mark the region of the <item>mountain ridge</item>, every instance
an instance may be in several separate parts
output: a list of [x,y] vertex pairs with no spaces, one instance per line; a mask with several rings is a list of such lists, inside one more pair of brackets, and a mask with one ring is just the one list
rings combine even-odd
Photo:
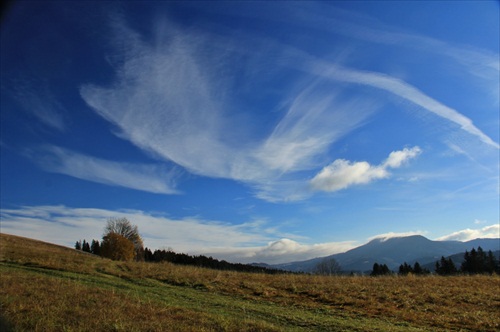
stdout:
[[500,238],[491,239],[489,238],[479,238],[464,242],[458,241],[438,241],[432,240],[420,235],[414,235],[403,237],[377,238],[372,240],[365,244],[342,253],[300,261],[270,265],[271,267],[296,272],[312,272],[315,266],[322,260],[332,258],[336,260],[340,265],[343,272],[353,272],[362,273],[371,270],[374,263],[385,264],[392,270],[396,270],[400,264],[406,262],[412,264],[417,261],[421,264],[427,264],[435,261],[441,258],[464,252],[480,246],[486,251],[490,250],[495,251],[500,250]]

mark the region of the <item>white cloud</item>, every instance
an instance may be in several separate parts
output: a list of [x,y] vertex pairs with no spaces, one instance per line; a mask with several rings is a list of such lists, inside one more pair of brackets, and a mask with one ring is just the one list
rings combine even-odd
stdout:
[[254,245],[271,241],[269,235],[261,235],[263,224],[251,222],[234,225],[218,221],[212,221],[191,217],[176,219],[137,210],[112,210],[89,208],[74,208],[63,206],[25,206],[17,209],[1,209],[2,232],[38,239],[61,245],[72,246],[76,240],[84,238],[88,239],[100,239],[106,222],[109,217],[126,218],[136,225],[144,239],[145,246],[155,249],[166,247],[171,247],[178,252],[197,253],[212,247],[232,247]]
[[[78,239],[100,239],[107,219],[113,217],[124,217],[137,225],[146,246],[152,249],[172,248],[178,252],[209,255],[219,259],[243,263],[262,262],[270,264],[277,264],[310,259],[347,251],[359,245],[358,241],[347,241],[311,244],[304,244],[288,238],[281,238],[278,230],[266,228],[266,221],[252,221],[236,224],[190,217],[179,219],[173,219],[166,216],[137,210],[111,210],[91,208],[74,208],[63,206],[26,206],[15,209],[0,209],[0,215],[2,226],[2,233],[12,234],[41,240],[56,244],[72,247]],[[474,230],[468,229],[452,233],[436,240],[454,240],[465,241],[477,238],[498,238],[500,230],[499,225],[493,225]],[[390,238],[417,235],[425,235],[426,231],[394,232],[377,235],[368,239],[381,238],[385,240]]]
[[[295,69],[294,79],[303,82],[312,74],[315,78],[293,92],[294,98],[286,98],[292,94],[290,86],[281,86],[280,94],[285,97],[276,103],[276,107],[286,105],[284,116],[263,136],[246,124],[253,122],[251,111],[239,117],[245,107],[239,104],[238,94],[232,83],[234,78],[226,67],[242,60],[241,45],[238,40],[204,31],[181,30],[166,20],[156,23],[156,37],[151,43],[129,27],[121,18],[113,21],[116,58],[111,59],[116,72],[116,81],[107,87],[90,84],[81,86],[80,93],[87,104],[99,115],[116,125],[119,130],[118,135],[162,160],[172,162],[192,173],[204,176],[237,180],[249,185],[256,190],[256,197],[270,201],[286,201],[302,199],[311,194],[299,172],[318,168],[318,161],[338,139],[345,136],[361,125],[378,106],[371,101],[362,101],[358,98],[343,99],[344,87],[337,82],[364,85],[392,93],[461,127],[464,131],[477,137],[484,143],[499,148],[498,144],[476,127],[469,118],[436,100],[404,81],[382,73],[356,70],[318,59],[288,45],[264,38],[245,38],[251,45],[245,45],[247,66],[243,69],[246,74],[257,72],[256,67],[268,66],[279,72],[283,69]],[[419,151],[403,150],[389,157],[386,165],[372,166],[364,162],[335,161],[312,180],[313,189],[330,191],[345,188],[352,184],[362,184],[389,176],[386,168],[397,168],[411,154]],[[261,52],[269,55],[266,64],[261,63]],[[254,82],[251,76],[246,85],[258,84],[260,77]],[[348,179],[341,179],[338,174],[348,175]],[[274,66],[269,66],[268,61],[273,61]]]
[[351,249],[356,242],[351,241],[305,245],[288,239],[274,240],[280,234],[275,230],[267,228],[264,221],[251,221],[239,224],[232,224],[189,217],[177,219],[136,210],[120,210],[116,211],[91,208],[74,208],[63,206],[26,206],[16,209],[1,209],[2,232],[41,240],[56,244],[72,247],[78,239],[100,239],[107,219],[113,217],[129,219],[133,224],[137,225],[145,245],[153,250],[171,247],[177,252],[211,255],[219,259],[247,263],[255,262],[280,263],[329,255]]
[[315,156],[322,154],[335,141],[360,126],[363,122],[374,110],[376,106],[368,100],[364,102],[359,100],[343,101],[340,96],[336,95],[334,87],[326,85],[324,80],[319,79],[298,94],[292,101],[286,114],[276,126],[271,134],[257,150],[255,154],[258,160],[266,167],[284,172],[297,170],[310,169]]
[[[322,154],[338,139],[358,127],[376,107],[368,101],[345,101],[335,94],[328,80],[320,78],[294,92],[295,97],[286,99],[290,92],[286,89],[280,93],[286,97],[278,103],[288,108],[267,137],[257,137],[256,133],[247,130],[247,121],[243,122],[235,113],[241,113],[242,106],[236,105],[226,97],[230,92],[230,78],[219,73],[228,71],[221,63],[221,55],[229,63],[240,60],[241,54],[232,50],[238,42],[198,32],[195,36],[188,31],[181,31],[166,22],[157,25],[158,37],[153,44],[145,42],[122,21],[118,20],[114,23],[116,29],[115,38],[120,41],[121,48],[116,52],[122,52],[120,61],[116,61],[116,82],[108,87],[100,87],[90,84],[81,87],[80,94],[87,104],[101,116],[119,127],[119,136],[161,159],[173,162],[192,173],[205,176],[238,180],[250,185],[258,190],[257,197],[272,197],[276,200],[291,200],[299,196],[286,192],[279,191],[275,188],[286,189],[290,186],[271,187],[272,194],[266,191],[270,183],[281,183],[282,175],[316,167],[315,159]],[[270,46],[277,53],[277,48]]]
[[52,146],[47,146],[40,151],[28,153],[29,157],[35,160],[41,167],[50,172],[63,174],[89,181],[154,193],[165,194],[171,194],[178,193],[175,188],[175,181],[178,175],[175,169],[168,169],[164,166],[149,164],[142,164],[124,163],[106,160],[82,154],[58,147]]
[[229,261],[234,261],[248,263],[253,263],[264,262],[268,264],[278,264],[306,260],[314,258],[327,256],[347,251],[355,247],[357,243],[353,241],[337,242],[313,244],[302,244],[290,239],[284,238],[279,240],[270,242],[265,246],[233,249],[228,248],[218,251],[212,251],[207,254],[217,256]]
[[374,166],[365,161],[359,162],[352,162],[341,159],[336,160],[332,163],[321,170],[310,182],[311,187],[315,190],[327,191],[331,192],[341,190],[349,187],[353,185],[366,184],[379,179],[387,178],[390,174],[386,168],[397,168],[410,159],[415,158],[422,150],[418,147],[414,147],[410,149],[406,148],[400,151],[391,152],[388,158],[380,165]]
[[463,241],[467,241],[472,240],[478,238],[500,238],[500,222],[499,224],[491,225],[483,227],[479,229],[467,229],[461,230],[438,238],[435,240],[444,241],[448,240]]
[[428,232],[422,231],[409,231],[407,232],[390,232],[381,234],[368,238],[368,241],[371,241],[375,239],[380,239],[383,241],[385,241],[392,238],[396,238],[412,236],[417,235],[424,235]]
[[421,149],[417,146],[410,149],[406,148],[403,149],[403,150],[391,152],[389,156],[383,164],[383,167],[398,168],[400,167],[409,160],[415,158],[422,152]]

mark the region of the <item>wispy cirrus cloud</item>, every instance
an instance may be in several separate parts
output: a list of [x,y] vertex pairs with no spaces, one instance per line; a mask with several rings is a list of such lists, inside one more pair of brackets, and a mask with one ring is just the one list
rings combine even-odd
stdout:
[[332,192],[344,189],[354,185],[367,184],[376,180],[386,178],[390,175],[388,169],[393,168],[398,168],[411,159],[419,155],[422,151],[418,146],[411,148],[404,148],[403,150],[391,152],[388,158],[379,165],[370,165],[367,161],[353,162],[341,159],[336,160],[332,163],[324,168],[310,180],[311,187],[315,190]]
[[41,149],[28,152],[25,154],[47,171],[55,173],[63,174],[84,180],[99,183],[154,193],[163,194],[174,194],[179,192],[175,189],[179,173],[173,168],[168,169],[165,165],[145,164],[139,164],[111,161],[86,155],[62,148],[54,146],[46,146]]
[[[242,117],[236,116],[243,108],[231,83],[234,78],[225,67],[225,63],[236,64],[242,59],[241,44],[231,38],[211,33],[182,29],[165,20],[156,24],[156,37],[149,41],[130,28],[122,18],[118,17],[113,21],[115,52],[113,63],[116,72],[115,82],[106,87],[89,84],[81,86],[80,93],[85,102],[98,114],[118,127],[118,135],[159,159],[173,162],[192,173],[204,176],[237,180],[256,189],[256,196],[271,201],[304,199],[311,193],[306,191],[300,192],[308,180],[298,172],[320,168],[319,158],[339,139],[363,124],[379,106],[367,97],[346,99],[343,93],[346,85],[362,85],[394,94],[456,125],[488,145],[499,148],[498,144],[479,129],[468,117],[438,101],[401,79],[382,73],[352,69],[310,55],[298,49],[267,38],[249,39],[261,48],[265,46],[274,71],[295,69],[294,80],[305,82],[299,90],[284,86],[280,92],[284,97],[276,103],[284,112],[282,118],[276,121],[269,132],[256,134],[242,119],[252,119],[251,111]],[[387,177],[385,167],[374,168],[363,163],[351,164],[338,161],[334,171],[346,170],[350,173],[357,172],[366,177],[356,176],[352,181],[369,182],[373,179]],[[255,51],[249,51],[246,72],[264,65]],[[254,84],[250,79],[247,88],[262,81],[258,78]]]
[[64,116],[66,112],[63,106],[56,98],[51,91],[47,83],[37,80],[18,79],[11,87],[11,94],[14,98],[22,107],[26,112],[34,116],[45,125],[61,132],[65,132],[67,128]]
[[[241,17],[257,18],[298,27],[302,30],[309,29],[324,31],[334,35],[340,35],[352,39],[375,44],[388,45],[392,47],[415,49],[419,54],[423,53],[434,54],[447,61],[451,60],[460,65],[459,70],[466,72],[471,75],[485,80],[488,84],[493,86],[494,95],[498,95],[500,64],[498,60],[499,55],[490,50],[467,45],[452,43],[417,33],[387,24],[367,14],[337,7],[332,11],[332,5],[319,2],[296,3],[292,6],[284,8],[278,4],[270,2],[265,4],[267,11],[257,10],[249,6],[243,10],[239,7],[227,6],[224,14]],[[203,10],[208,11],[215,10],[210,6],[206,6]],[[277,12],[281,15],[273,14]]]
[[384,90],[409,101],[422,108],[458,125],[461,129],[478,138],[483,142],[495,148],[500,149],[500,145],[489,137],[473,124],[472,120],[455,110],[432,98],[413,86],[400,79],[381,73],[355,70],[339,66],[335,64],[329,64],[322,61],[311,61],[309,70],[316,74],[335,80],[357,84],[367,85],[379,89]]
[[[257,189],[259,197],[268,197],[266,188],[272,183],[279,183],[283,175],[316,167],[317,157],[323,153],[338,139],[362,124],[376,106],[368,101],[347,101],[327,88],[328,83],[320,78],[304,86],[292,99],[285,90],[285,98],[280,102],[286,110],[269,135],[262,137],[246,130],[246,123],[233,116],[240,111],[241,105],[231,103],[220,90],[227,87],[228,83],[225,77],[215,73],[221,49],[234,49],[233,43],[223,47],[227,41],[216,36],[207,36],[199,32],[195,36],[169,25],[166,30],[164,23],[157,26],[157,34],[162,36],[151,43],[146,42],[118,18],[115,22],[115,34],[120,43],[121,58],[116,61],[116,82],[107,88],[89,84],[82,86],[80,90],[81,96],[94,111],[118,127],[120,136],[163,160],[171,161],[195,174],[218,178],[226,178],[244,182]],[[278,192],[272,189],[274,198],[289,199],[292,195],[288,192]],[[223,55],[235,61],[242,55],[237,52],[228,51]],[[282,189],[290,186],[277,186]]]

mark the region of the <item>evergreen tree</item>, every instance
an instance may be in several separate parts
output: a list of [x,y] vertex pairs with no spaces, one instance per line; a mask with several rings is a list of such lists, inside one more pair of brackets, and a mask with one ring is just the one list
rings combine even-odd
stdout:
[[437,274],[442,275],[452,275],[457,273],[457,269],[454,263],[451,258],[446,259],[443,255],[440,261],[436,261],[436,268],[435,270]]
[[144,250],[144,260],[147,262],[152,262],[154,261],[154,257],[152,251],[148,248],[146,247]]
[[494,256],[490,249],[487,255],[482,248],[478,247],[477,251],[473,248],[470,253],[467,250],[464,255],[464,261],[461,266],[461,271],[465,273],[473,274],[488,273],[493,273],[497,264]]
[[82,245],[81,240],[77,241],[76,241],[75,245],[75,249],[78,250],[82,250]]
[[424,272],[424,270],[423,270],[418,262],[416,262],[414,263],[413,272],[416,274],[423,274]]
[[398,273],[401,275],[406,275],[410,273],[414,273],[414,271],[412,267],[408,264],[405,262],[403,262],[405,263],[400,265]]
[[498,267],[499,263],[493,254],[491,250],[489,250],[488,253],[486,260],[486,269],[485,271],[490,274],[493,274],[494,272],[498,272]]
[[375,276],[386,275],[390,274],[391,272],[386,264],[380,265],[382,264],[374,263],[372,271],[370,274],[371,276]]
[[90,253],[91,251],[89,243],[84,239],[82,245],[82,251]]
[[92,254],[96,255],[100,255],[100,245],[99,241],[95,240],[92,240],[92,243],[90,249]]

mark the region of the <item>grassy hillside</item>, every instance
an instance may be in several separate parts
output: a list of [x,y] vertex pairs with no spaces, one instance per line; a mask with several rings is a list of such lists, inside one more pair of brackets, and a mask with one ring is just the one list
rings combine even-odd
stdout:
[[0,234],[0,293],[2,332],[7,326],[14,331],[297,331],[413,331],[466,330],[494,331],[500,329],[500,276],[449,277],[332,277],[297,275],[270,275],[220,271],[161,263],[131,263],[115,262],[71,249],[15,236]]

